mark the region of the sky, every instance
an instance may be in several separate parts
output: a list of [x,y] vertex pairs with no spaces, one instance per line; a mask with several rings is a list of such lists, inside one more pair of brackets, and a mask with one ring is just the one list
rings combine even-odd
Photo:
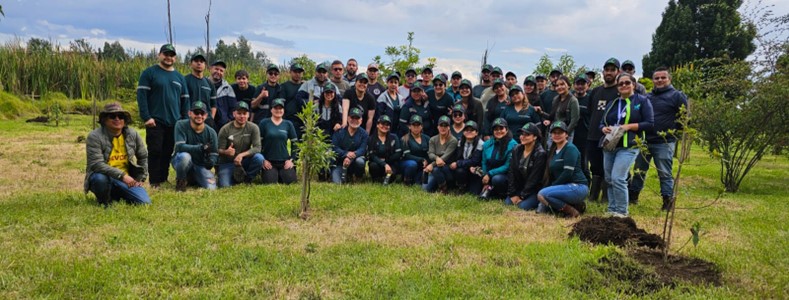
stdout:
[[[291,58],[306,54],[315,61],[356,58],[362,70],[378,54],[386,61],[385,47],[407,44],[407,32],[414,32],[414,46],[421,50],[422,64],[428,56],[437,58],[436,73],[460,70],[465,78],[478,76],[483,52],[489,49],[488,62],[506,71],[513,71],[521,79],[532,72],[540,57],[547,53],[555,63],[565,53],[573,56],[577,65],[598,68],[610,57],[635,61],[637,74],[641,74],[641,59],[651,48],[652,35],[660,22],[668,0],[554,0],[546,1],[514,0],[398,1],[364,0],[283,1],[213,0],[210,17],[212,46],[220,39],[233,43],[242,34],[250,41],[254,51],[264,51],[274,62],[283,63]],[[167,42],[167,0],[118,1],[114,0],[12,0],[1,3],[5,16],[0,19],[0,42],[26,41],[32,37],[48,39],[67,47],[70,41],[83,38],[96,47],[118,40],[124,47],[147,52]],[[175,46],[180,54],[204,44],[205,20],[209,0],[170,0]],[[763,4],[776,6],[772,10],[778,15],[789,13],[789,0],[764,0]]]

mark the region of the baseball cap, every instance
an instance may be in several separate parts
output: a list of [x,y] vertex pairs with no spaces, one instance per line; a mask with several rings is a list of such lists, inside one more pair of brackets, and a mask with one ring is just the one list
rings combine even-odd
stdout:
[[538,74],[535,76],[535,80],[537,80],[541,79],[545,80],[548,78],[543,74]]
[[451,123],[451,121],[449,117],[445,115],[442,115],[438,120],[438,125],[450,125]]
[[499,84],[503,85],[504,83],[501,79],[498,79],[494,80],[493,84],[491,85],[495,87],[498,83]]
[[511,94],[516,91],[523,92],[523,88],[519,85],[515,84],[513,84],[511,88],[509,90],[509,94]]
[[369,78],[366,73],[360,73],[360,74],[356,76],[355,80],[358,82],[362,80],[363,80],[369,83]]
[[458,77],[462,79],[463,77],[462,78],[462,73],[458,71],[454,71],[451,75],[452,76],[449,78],[453,78]]
[[383,114],[378,118],[377,123],[387,123],[392,124],[391,118],[387,115]]
[[377,71],[378,69],[379,71],[379,65],[376,63],[370,63],[367,68],[367,70],[369,70],[373,69]]
[[406,76],[409,72],[415,73],[413,74],[416,74],[416,70],[412,67],[410,67],[406,70],[405,74],[406,72]]
[[422,124],[422,117],[419,115],[415,115],[417,114],[410,116],[409,124],[413,124],[417,123]]
[[526,84],[530,82],[534,84],[536,84],[536,79],[534,75],[530,75],[526,77],[524,81],[524,84]]
[[620,67],[620,63],[618,59],[611,57],[604,63],[603,68],[604,68],[610,64],[614,65],[618,70]]
[[590,75],[595,76],[596,74],[596,72],[592,70],[585,72],[586,75]]
[[629,60],[625,60],[621,65],[622,69],[623,68],[628,65],[633,67],[634,69],[635,67],[635,66],[633,62],[634,61]]
[[249,106],[246,102],[242,101],[239,101],[236,105],[234,110],[243,110],[250,111]]
[[467,79],[463,79],[460,84],[459,86],[462,87],[464,85],[469,86],[467,87],[471,88],[473,87],[472,83],[468,80]]
[[327,82],[323,87],[323,93],[326,93],[327,91],[331,91],[335,93],[337,93],[337,88],[333,83],[329,82]]
[[283,107],[284,109],[285,103],[285,99],[281,98],[277,98],[272,101],[271,107],[273,108],[279,106]]
[[391,73],[393,74],[388,75],[386,80],[388,81],[392,79],[395,79],[399,81],[400,77],[399,74],[395,73]]
[[190,62],[192,62],[198,60],[202,60],[204,62],[206,61],[205,57],[202,54],[198,53],[196,54],[195,54],[191,57]]
[[476,122],[474,121],[468,121],[465,123],[464,130],[470,127],[474,129],[474,130],[478,130],[478,126]]
[[505,74],[505,78],[510,76],[518,78],[517,77],[517,76],[514,72],[510,71],[509,71]]
[[446,84],[447,80],[444,74],[440,74],[434,78],[432,82],[439,81],[443,83]]
[[580,74],[575,78],[574,83],[581,81],[585,82],[584,83],[588,82],[587,76]]
[[419,91],[423,90],[422,86],[419,82],[418,80],[411,88],[410,91],[412,92],[416,90],[421,90]]
[[328,67],[326,62],[319,63],[321,64],[316,65],[316,71],[320,71],[321,69],[325,71],[328,71],[329,67]]
[[563,73],[560,69],[556,68],[554,68],[554,70],[553,68],[549,74],[549,76],[557,73],[560,75],[564,74]]
[[301,64],[297,63],[292,63],[290,67],[290,71],[303,72],[304,70],[304,69]]
[[496,118],[493,122],[491,128],[500,127],[505,127],[505,129],[508,125],[506,120],[502,118]]
[[430,66],[426,66],[423,68],[421,73],[423,73],[428,72],[432,74],[433,72],[432,68]]
[[541,136],[541,133],[539,128],[536,124],[532,123],[527,123],[522,127],[521,128],[517,130],[519,134],[528,133],[535,136]]
[[171,52],[174,56],[176,53],[175,47],[171,44],[165,44],[161,46],[159,53],[166,53]]
[[273,63],[268,65],[266,70],[267,72],[271,70],[276,70],[278,72],[280,71],[279,67],[275,64],[274,65]]
[[555,121],[557,122],[552,123],[550,127],[550,132],[552,132],[556,129],[560,129],[565,132],[569,132],[568,129],[567,125],[565,122],[559,121]]
[[352,108],[351,109],[349,112],[349,117],[357,117],[361,118],[362,116],[362,112],[360,108],[356,107]]
[[191,106],[190,111],[195,111],[199,110],[204,112],[208,111],[206,109],[206,105],[201,101],[195,101]]
[[493,70],[493,66],[489,64],[485,64],[486,65],[483,65],[482,69],[483,73],[485,71],[491,72]]
[[227,67],[226,63],[220,60],[216,60],[218,61],[214,61],[211,65],[212,66],[217,66],[217,65],[221,66],[226,69]]
[[458,103],[453,106],[452,110],[453,114],[454,112],[458,112],[465,113],[465,110],[462,104]]
[[502,69],[498,67],[494,67],[492,71],[490,72],[492,73],[496,73],[503,74]]

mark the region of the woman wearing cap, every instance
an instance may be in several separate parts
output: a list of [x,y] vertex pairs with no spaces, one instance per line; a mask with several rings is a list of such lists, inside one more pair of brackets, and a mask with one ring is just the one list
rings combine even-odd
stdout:
[[510,102],[507,90],[502,81],[499,79],[494,82],[492,88],[494,95],[487,103],[485,115],[485,122],[483,126],[483,134],[487,137],[492,134],[492,127],[493,121],[501,116],[501,114]]
[[[388,116],[390,120],[399,121],[401,106],[403,102],[398,91],[400,77],[396,72],[387,77],[386,81],[387,87],[386,91],[384,92],[378,97],[376,105],[376,118],[379,118],[384,115]],[[390,128],[390,132],[397,134],[399,131],[399,122],[394,122]]]
[[414,115],[420,116],[422,128],[423,132],[425,128],[430,128],[432,124],[430,117],[430,112],[426,94],[419,83],[415,83],[411,88],[410,95],[405,101],[400,112],[399,121],[401,122],[398,135],[403,136],[410,132],[410,126],[407,126]]
[[288,140],[293,146],[297,139],[296,130],[292,123],[288,120],[283,120],[284,112],[284,106],[285,100],[281,98],[277,98],[272,101],[271,113],[272,117],[262,120],[259,125],[261,137],[261,152],[264,157],[262,174],[261,176],[264,184],[269,184],[278,183],[289,184],[296,181],[297,177],[293,162],[297,155],[296,147],[291,147],[292,153],[288,153]]
[[369,138],[367,150],[368,165],[370,176],[374,182],[379,182],[383,179],[385,185],[391,183],[396,173],[396,168],[401,156],[402,151],[399,139],[391,131],[392,119],[387,115],[382,115],[378,118],[376,131],[375,135]]
[[350,109],[348,120],[348,126],[341,129],[332,136],[332,148],[335,153],[335,161],[331,171],[332,182],[339,184],[345,183],[351,181],[355,178],[360,179],[364,176],[366,163],[365,158],[369,136],[365,129],[361,128],[363,111],[358,107],[354,107]]
[[371,132],[376,105],[376,101],[372,96],[367,93],[367,84],[369,83],[369,79],[366,74],[362,73],[357,78],[353,89],[348,89],[343,96],[341,107],[343,111],[342,124],[347,127],[348,123],[348,116],[350,108],[358,107],[362,112],[362,126],[367,132]]
[[604,112],[604,116],[599,125],[600,130],[606,135],[616,130],[624,130],[624,133],[619,141],[617,141],[613,151],[603,151],[603,161],[605,180],[608,185],[608,197],[609,201],[608,212],[615,216],[627,216],[629,199],[627,178],[630,169],[634,163],[639,150],[636,140],[636,135],[645,140],[645,132],[652,129],[654,125],[653,109],[650,101],[643,95],[634,93],[635,84],[635,78],[626,72],[621,74],[616,78],[617,86],[620,97],[608,103]]
[[545,188],[540,190],[537,197],[542,206],[551,211],[563,212],[567,218],[575,218],[585,211],[585,205],[584,201],[589,190],[587,186],[588,182],[582,171],[580,153],[576,147],[568,141],[569,133],[567,125],[562,121],[556,121],[549,127],[551,138],[553,142],[548,152],[548,166],[545,170]]
[[478,124],[474,121],[466,121],[463,131],[463,136],[459,141],[456,153],[455,161],[450,166],[454,176],[456,185],[461,192],[466,192],[475,195],[479,195],[482,189],[481,176],[477,174],[481,172],[481,166],[483,143],[478,133]]
[[555,85],[555,90],[557,94],[552,101],[552,112],[544,124],[546,126],[550,125],[549,120],[553,122],[561,121],[567,124],[569,135],[568,140],[571,144],[574,136],[575,128],[580,118],[580,110],[578,100],[570,91],[571,84],[568,78],[562,75],[557,78]]
[[462,104],[458,103],[453,106],[452,111],[452,124],[450,127],[450,134],[458,140],[461,140],[463,137],[463,131],[465,128],[465,120],[466,122],[465,114],[465,110]]
[[422,177],[423,169],[427,166],[429,159],[428,150],[429,152],[429,143],[430,137],[423,133],[423,118],[419,115],[412,115],[409,121],[409,132],[401,138],[402,155],[403,155],[400,165],[400,169],[403,174],[403,181],[407,186],[422,181]]
[[148,153],[142,138],[133,128],[127,127],[131,120],[131,114],[122,108],[120,103],[114,102],[105,105],[104,109],[99,115],[99,122],[101,126],[89,133],[86,143],[87,162],[84,188],[85,194],[89,191],[95,193],[99,205],[109,205],[112,200],[123,199],[132,204],[150,204],[151,200],[142,184],[148,177]]
[[470,81],[465,79],[461,81],[459,88],[460,99],[457,103],[461,104],[465,110],[466,121],[475,121],[478,125],[483,123],[484,113],[484,109],[482,104],[479,99],[473,97],[472,92],[472,85]]
[[532,106],[539,105],[539,94],[537,93],[536,80],[533,75],[528,75],[524,81],[523,85],[523,89],[528,101]]
[[521,87],[517,85],[513,85],[510,90],[509,94],[511,102],[504,109],[501,113],[500,117],[506,120],[509,125],[510,132],[516,132],[528,123],[540,123],[541,121],[539,114],[534,107],[529,104]]
[[481,196],[482,198],[503,197],[508,189],[508,181],[507,174],[513,148],[518,144],[513,139],[509,131],[507,121],[501,118],[497,118],[492,123],[492,138],[488,139],[483,145],[482,160],[481,169],[483,189]]
[[342,115],[340,105],[337,99],[337,93],[336,86],[331,83],[326,83],[323,88],[323,92],[320,97],[319,104],[314,107],[319,116],[317,126],[323,130],[329,140],[333,133],[339,130],[342,126]]
[[426,166],[424,171],[429,174],[427,183],[423,185],[423,189],[428,192],[433,192],[437,189],[443,193],[447,193],[447,188],[448,182],[452,180],[452,172],[449,166],[454,158],[455,151],[458,145],[457,139],[450,134],[450,119],[446,116],[441,116],[438,121],[438,134],[429,139],[429,148],[428,153],[431,163]]
[[528,123],[518,130],[520,144],[514,148],[510,165],[508,176],[509,181],[508,196],[504,203],[508,205],[516,205],[520,208],[526,210],[531,210],[536,209],[539,203],[537,199],[537,194],[543,186],[543,177],[545,170],[547,153],[542,146],[542,135],[536,123]]

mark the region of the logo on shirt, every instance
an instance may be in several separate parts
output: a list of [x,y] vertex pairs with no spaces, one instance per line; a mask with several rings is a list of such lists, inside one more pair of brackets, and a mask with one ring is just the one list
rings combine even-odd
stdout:
[[606,100],[599,100],[597,106],[597,110],[604,110],[606,105]]

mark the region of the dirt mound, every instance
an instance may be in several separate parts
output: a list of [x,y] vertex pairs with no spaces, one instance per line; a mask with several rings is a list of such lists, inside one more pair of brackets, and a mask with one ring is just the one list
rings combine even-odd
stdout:
[[633,243],[638,246],[648,247],[654,249],[661,249],[665,247],[665,244],[660,236],[648,233],[645,230],[638,228],[634,220],[628,217],[624,218],[616,217],[600,217],[595,216],[583,218],[573,225],[570,236],[578,236],[581,240],[595,244],[613,244],[619,246],[624,246],[629,243]]
[[667,261],[663,261],[663,253],[656,251],[650,251],[642,249],[637,249],[630,252],[629,255],[642,264],[654,268],[656,274],[660,277],[662,281],[668,284],[674,284],[679,280],[699,285],[704,284],[711,284],[717,286],[721,286],[721,275],[720,271],[716,265],[710,262],[696,258],[669,255]]

